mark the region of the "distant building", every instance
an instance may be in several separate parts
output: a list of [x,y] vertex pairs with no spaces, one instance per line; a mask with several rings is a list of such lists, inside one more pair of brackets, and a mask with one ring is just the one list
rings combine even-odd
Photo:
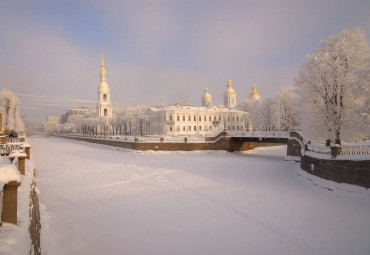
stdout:
[[205,89],[205,93],[202,97],[202,106],[180,105],[173,105],[157,107],[150,107],[144,112],[137,114],[137,122],[136,133],[144,135],[169,135],[173,136],[190,135],[213,135],[219,133],[225,129],[229,131],[242,131],[247,130],[248,118],[248,113],[246,112],[234,110],[236,103],[236,94],[232,87],[232,82],[230,79],[227,83],[227,90],[224,94],[224,106],[212,106],[212,97],[208,92],[208,88]]
[[256,91],[256,87],[254,83],[252,87],[252,91],[249,95],[249,100],[252,101],[256,101],[260,100],[260,94]]
[[50,114],[47,116],[47,120],[43,125],[43,130],[46,132],[50,132],[54,130],[56,125],[61,123],[61,117],[57,115],[54,115]]
[[68,118],[68,117],[77,115],[78,116],[82,116],[87,117],[91,115],[92,111],[90,108],[86,107],[81,107],[79,108],[73,108],[69,110],[64,114],[62,115],[61,119],[61,123],[63,123],[67,122]]

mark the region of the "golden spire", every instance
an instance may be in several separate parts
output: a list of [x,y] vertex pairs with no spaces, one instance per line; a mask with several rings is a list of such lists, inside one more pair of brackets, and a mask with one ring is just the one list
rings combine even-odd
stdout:
[[102,60],[101,67],[104,67],[103,52],[103,49],[102,51]]

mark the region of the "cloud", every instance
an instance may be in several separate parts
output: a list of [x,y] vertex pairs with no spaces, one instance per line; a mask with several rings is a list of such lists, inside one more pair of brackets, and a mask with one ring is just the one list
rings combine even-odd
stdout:
[[[275,96],[283,86],[293,85],[295,75],[304,61],[306,54],[314,51],[321,39],[338,32],[345,27],[363,27],[369,36],[370,26],[367,11],[370,3],[363,1],[227,1],[96,1],[85,2],[68,1],[58,2],[6,2],[0,10],[0,74],[2,78],[2,86],[17,93],[79,99],[93,101],[97,99],[96,91],[99,84],[100,50],[104,48],[105,64],[113,102],[124,104],[200,103],[206,82],[216,105],[222,103],[222,96],[229,76],[238,95],[238,100],[247,99],[254,81],[262,97]],[[34,107],[26,102],[26,98],[21,98],[28,109],[22,108],[22,114],[38,121],[44,119],[47,113],[62,112],[70,107],[70,102],[66,102],[65,107]]]

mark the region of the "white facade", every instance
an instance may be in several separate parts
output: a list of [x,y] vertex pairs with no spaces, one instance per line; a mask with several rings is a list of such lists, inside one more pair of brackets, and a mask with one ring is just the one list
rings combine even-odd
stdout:
[[144,112],[137,115],[137,134],[148,135],[167,135],[174,136],[209,135],[215,135],[226,129],[230,131],[241,131],[246,130],[247,126],[248,113],[217,106],[208,107],[200,106],[174,105],[159,107],[150,107]]
[[236,105],[236,94],[233,88],[232,87],[232,81],[230,80],[228,80],[227,85],[227,89],[225,93],[224,94],[224,107],[230,109],[234,109],[234,108]]
[[43,128],[45,132],[50,132],[54,130],[56,125],[61,123],[61,117],[57,115],[55,115],[49,114],[47,117],[47,121],[43,123]]
[[113,116],[112,109],[112,105],[110,99],[110,90],[108,85],[106,81],[106,74],[104,66],[103,56],[103,52],[102,54],[102,59],[100,75],[100,84],[98,90],[98,96],[97,113],[99,117],[111,117]]

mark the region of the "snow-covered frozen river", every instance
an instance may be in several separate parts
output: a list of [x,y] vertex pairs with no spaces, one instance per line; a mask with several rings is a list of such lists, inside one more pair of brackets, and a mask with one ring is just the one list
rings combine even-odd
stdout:
[[267,254],[370,254],[370,195],[369,190],[343,185],[331,191],[299,176],[297,170],[297,163],[284,161],[286,147],[259,148],[253,153],[230,153],[213,151],[191,152],[138,152],[57,138],[35,138],[30,138],[32,158],[38,171],[38,187],[40,191],[40,202],[45,206],[42,213],[42,253],[51,255],[68,254]]

